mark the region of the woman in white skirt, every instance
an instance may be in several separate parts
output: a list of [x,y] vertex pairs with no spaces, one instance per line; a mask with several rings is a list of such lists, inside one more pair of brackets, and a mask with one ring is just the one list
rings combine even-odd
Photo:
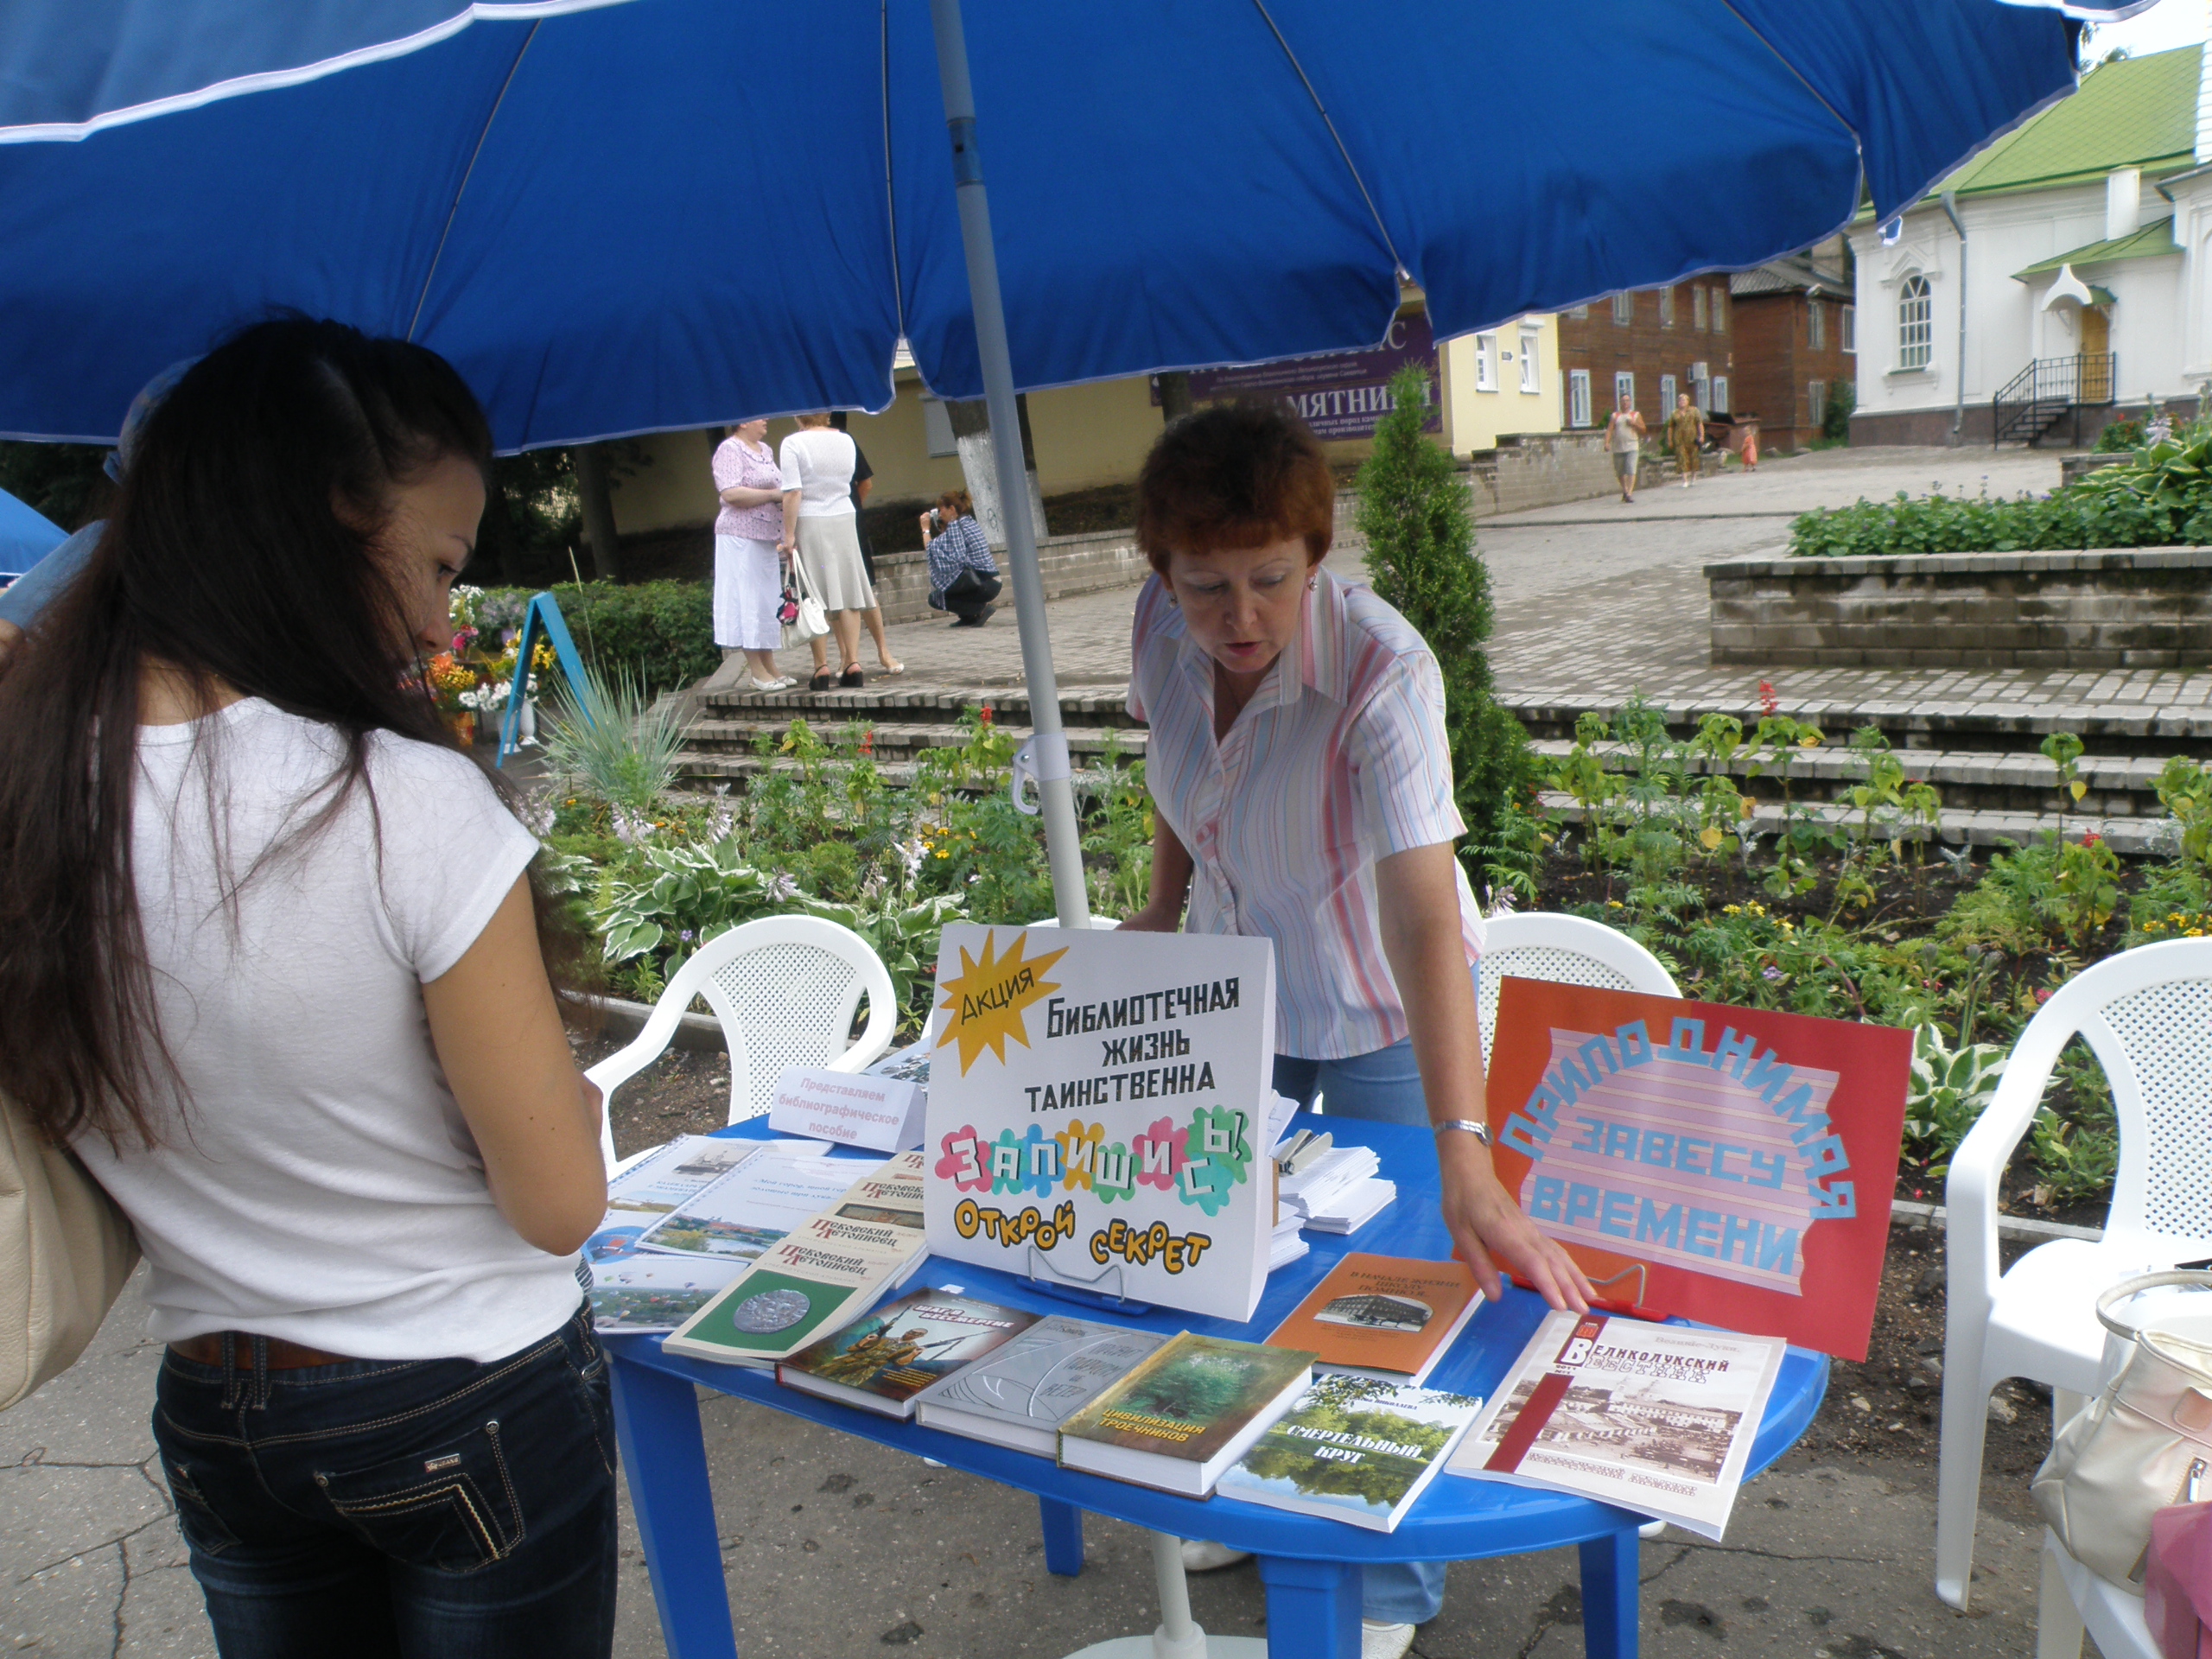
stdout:
[[713,618],[715,642],[727,652],[742,650],[750,666],[750,688],[762,692],[790,687],[796,680],[779,675],[774,653],[782,640],[778,613],[781,593],[782,475],[774,453],[766,442],[766,418],[759,417],[741,422],[714,453],[711,467],[721,505],[715,524],[715,569]]
[[[804,564],[806,582],[827,610],[840,655],[839,686],[855,689],[864,683],[858,657],[861,625],[877,611],[878,601],[861,560],[850,488],[857,454],[853,439],[832,428],[827,412],[798,416],[798,429],[783,440],[779,454],[784,513],[779,549],[795,553]],[[832,686],[823,644],[814,639],[815,671],[809,689],[820,692]]]

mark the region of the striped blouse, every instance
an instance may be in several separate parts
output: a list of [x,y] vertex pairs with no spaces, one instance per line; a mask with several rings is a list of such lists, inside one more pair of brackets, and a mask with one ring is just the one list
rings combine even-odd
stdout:
[[[1399,851],[1453,841],[1465,830],[1454,804],[1441,677],[1427,645],[1401,615],[1370,591],[1320,570],[1300,628],[1220,743],[1215,741],[1213,660],[1189,637],[1162,582],[1154,575],[1139,594],[1133,630],[1129,713],[1149,724],[1146,773],[1154,804],[1194,861],[1186,930],[1271,938],[1277,963],[1277,1052],[1306,1058],[1341,1058],[1389,1046],[1409,1031],[1381,941],[1373,864]],[[1471,964],[1482,950],[1483,921],[1465,873],[1454,860],[1464,947]]]

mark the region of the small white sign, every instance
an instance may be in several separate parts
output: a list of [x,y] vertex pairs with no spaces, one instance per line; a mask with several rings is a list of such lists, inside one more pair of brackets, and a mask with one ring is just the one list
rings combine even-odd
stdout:
[[890,1153],[917,1147],[923,1139],[925,1091],[915,1084],[885,1077],[796,1067],[786,1070],[777,1082],[768,1116],[772,1130]]

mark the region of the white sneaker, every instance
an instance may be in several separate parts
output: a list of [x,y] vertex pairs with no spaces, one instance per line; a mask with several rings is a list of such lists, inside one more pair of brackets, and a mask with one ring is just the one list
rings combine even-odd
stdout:
[[1385,1623],[1363,1618],[1361,1659],[1402,1659],[1412,1647],[1417,1628],[1410,1623]]
[[1233,1548],[1211,1541],[1184,1541],[1181,1545],[1182,1564],[1186,1573],[1201,1573],[1220,1570],[1249,1559],[1250,1552]]

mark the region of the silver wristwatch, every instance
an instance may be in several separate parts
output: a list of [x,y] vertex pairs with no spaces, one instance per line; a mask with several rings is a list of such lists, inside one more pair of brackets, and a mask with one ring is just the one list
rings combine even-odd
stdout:
[[1440,1135],[1447,1131],[1460,1131],[1471,1134],[1485,1147],[1492,1144],[1491,1131],[1486,1123],[1476,1120],[1459,1119],[1434,1122],[1432,1127],[1434,1132]]

